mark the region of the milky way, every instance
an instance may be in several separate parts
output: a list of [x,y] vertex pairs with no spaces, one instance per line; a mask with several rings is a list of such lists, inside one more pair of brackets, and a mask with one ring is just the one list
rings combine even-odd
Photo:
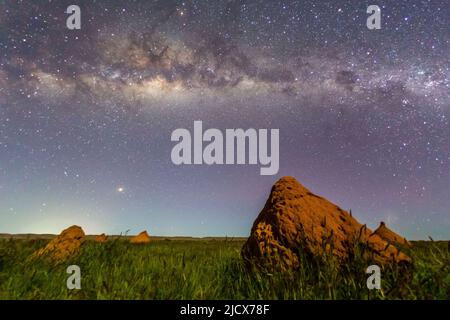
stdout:
[[[292,175],[311,190],[352,211],[357,218],[374,228],[381,219],[409,238],[448,238],[450,234],[450,7],[447,1],[376,1],[381,8],[382,30],[369,30],[366,25],[368,2],[364,1],[43,1],[7,1],[0,5],[0,232],[56,232],[71,224],[82,225],[88,233],[137,232],[144,229],[159,235],[247,235],[252,222],[262,207],[272,184],[281,176]],[[170,133],[177,128],[192,128],[194,120],[201,120],[207,128],[280,128],[280,172],[275,176],[261,176],[253,166],[175,166],[170,159]],[[65,9],[76,2],[81,8],[82,30],[67,30]]]

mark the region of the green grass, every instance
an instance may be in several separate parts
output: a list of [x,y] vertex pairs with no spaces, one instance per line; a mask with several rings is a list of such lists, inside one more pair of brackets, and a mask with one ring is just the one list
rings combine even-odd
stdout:
[[[445,242],[416,242],[410,254],[415,260],[414,270],[407,272],[396,266],[382,271],[382,290],[369,291],[366,287],[367,276],[365,270],[367,264],[359,258],[341,268],[331,259],[304,260],[298,272],[285,275],[246,271],[239,255],[243,241],[180,241],[155,241],[146,245],[132,245],[121,239],[102,244],[87,241],[79,254],[63,264],[54,266],[42,261],[26,262],[30,254],[47,243],[48,240],[16,240],[0,240],[0,299],[450,299],[450,255]],[[82,290],[68,290],[66,286],[67,275],[66,268],[73,263],[80,266],[82,274]]]

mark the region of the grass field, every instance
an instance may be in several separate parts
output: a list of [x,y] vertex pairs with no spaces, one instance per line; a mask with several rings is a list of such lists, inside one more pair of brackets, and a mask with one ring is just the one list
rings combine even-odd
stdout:
[[[416,263],[411,273],[395,267],[382,271],[382,289],[369,291],[366,287],[365,261],[357,259],[340,269],[333,261],[320,260],[314,261],[302,261],[302,268],[294,274],[271,274],[246,271],[239,254],[244,241],[208,240],[160,240],[144,245],[131,245],[120,238],[103,244],[87,241],[79,254],[66,263],[54,266],[42,261],[30,262],[26,260],[33,251],[49,242],[43,239],[36,240],[0,239],[0,299],[450,299],[450,254],[447,248],[447,242],[414,242],[414,248],[410,253]],[[82,276],[82,290],[68,290],[66,286],[67,275],[66,268],[72,264],[80,265]]]

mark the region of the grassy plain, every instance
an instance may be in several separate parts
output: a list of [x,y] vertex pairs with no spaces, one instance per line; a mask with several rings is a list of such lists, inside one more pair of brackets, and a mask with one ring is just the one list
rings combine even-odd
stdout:
[[[44,261],[29,261],[28,257],[37,249],[45,245],[49,239],[12,239],[0,239],[0,299],[450,299],[450,255],[446,242],[435,242],[429,241],[413,242],[414,247],[410,254],[415,261],[413,270],[409,273],[396,266],[382,271],[382,289],[369,291],[366,286],[367,275],[365,271],[367,264],[359,258],[341,268],[334,261],[323,258],[316,260],[304,260],[298,272],[284,275],[248,271],[243,265],[240,253],[244,240],[216,239],[195,240],[191,239],[160,239],[144,245],[131,245],[125,239],[117,238],[102,244],[87,240],[79,254],[63,264],[52,265]],[[67,290],[66,281],[69,276],[66,272],[67,265],[80,265],[82,290]]]

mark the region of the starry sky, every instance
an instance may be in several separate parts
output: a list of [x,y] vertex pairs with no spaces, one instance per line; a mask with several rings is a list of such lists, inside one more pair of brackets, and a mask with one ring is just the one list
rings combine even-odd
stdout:
[[[381,220],[409,239],[449,239],[450,234],[450,7],[447,0],[337,1],[258,1],[254,0],[192,1],[161,0],[155,1],[32,1],[0,0],[0,233],[57,233],[71,224],[81,225],[87,233],[136,233],[146,229],[153,235],[224,236],[246,236],[263,205],[274,182],[283,175],[293,175],[309,189],[348,210],[360,221],[374,229]],[[194,120],[202,120],[204,128],[275,128],[280,130],[280,170],[276,176],[260,176],[259,167],[250,165],[176,166],[171,161],[171,132],[178,128],[192,129]],[[81,7],[81,30],[67,30],[65,9],[73,3]],[[375,3],[381,7],[381,31],[366,28],[367,6]]]

